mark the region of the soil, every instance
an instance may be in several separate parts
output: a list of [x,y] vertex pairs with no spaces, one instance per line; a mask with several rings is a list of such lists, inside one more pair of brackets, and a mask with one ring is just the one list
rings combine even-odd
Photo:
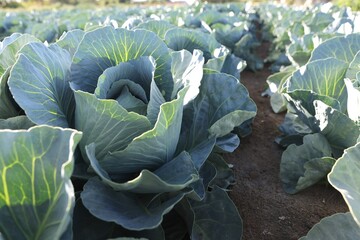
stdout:
[[[269,99],[260,95],[266,89],[266,78],[271,74],[266,65],[264,70],[255,73],[247,71],[241,72],[241,81],[247,88],[251,97],[257,104],[258,112],[253,124],[253,133],[241,141],[240,147],[233,153],[224,156],[228,163],[234,164],[234,171],[237,183],[233,186],[230,196],[236,205],[243,220],[243,240],[290,240],[297,239],[307,234],[314,224],[318,222],[324,217],[331,215],[337,212],[347,212],[348,208],[339,193],[329,185],[316,185],[295,195],[289,195],[283,191],[279,175],[280,160],[283,150],[273,141],[280,133],[277,126],[283,121],[284,114],[275,114],[271,109]],[[258,54],[265,58],[267,53],[268,44],[264,44],[258,50]]]

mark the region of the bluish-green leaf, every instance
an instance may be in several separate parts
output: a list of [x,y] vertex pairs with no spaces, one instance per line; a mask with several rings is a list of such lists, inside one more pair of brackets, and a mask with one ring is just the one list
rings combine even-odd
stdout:
[[[150,85],[154,78],[154,74],[156,66],[155,61],[152,57],[140,57],[137,59],[131,60],[127,62],[122,62],[115,66],[107,68],[99,77],[96,89],[95,90],[95,94],[98,98],[105,99],[110,99],[108,98],[116,99],[120,95],[120,91],[117,91],[114,85],[118,82],[120,82],[123,80],[128,80],[137,85],[141,86],[143,93],[135,91],[136,89],[132,91],[136,96],[144,102],[147,103],[150,98]],[[118,83],[121,85],[130,85],[128,84],[124,84]],[[131,86],[128,87],[132,88]]]
[[315,116],[318,121],[320,131],[326,138],[332,147],[338,149],[343,150],[356,144],[358,138],[360,134],[360,130],[356,123],[349,118],[348,116],[329,106],[320,101],[315,101],[314,103],[316,114]]
[[93,215],[102,220],[114,222],[130,230],[138,230],[152,229],[158,227],[161,223],[164,215],[167,213],[185,196],[186,192],[164,193],[156,195],[149,199],[147,197],[127,192],[117,191],[106,185],[96,178],[91,178],[85,185],[81,197],[84,205]]
[[21,110],[13,98],[12,94],[9,89],[8,84],[8,80],[11,68],[9,68],[1,75],[0,80],[0,119],[4,119],[12,117],[18,116],[21,111]]
[[8,83],[11,91],[16,101],[25,112],[31,121],[37,124],[46,124],[54,126],[67,127],[72,126],[74,109],[75,108],[73,92],[70,88],[69,83],[71,59],[69,53],[56,45],[48,47],[41,43],[30,43],[21,49],[19,58],[14,65],[11,71]]
[[344,155],[337,161],[328,177],[330,183],[341,193],[345,200],[348,206],[353,217],[360,228],[360,187],[359,183],[360,179],[360,143],[357,143],[356,145],[350,148],[346,149]]
[[327,175],[331,168],[335,160],[331,158],[331,148],[325,137],[318,133],[314,134],[310,134],[305,136],[303,140],[303,145],[297,146],[294,144],[289,146],[284,152],[281,159],[280,170],[280,177],[284,188],[287,193],[293,194],[314,184]]
[[171,54],[172,60],[171,68],[174,84],[174,88],[171,97],[172,99],[176,97],[177,93],[184,87],[190,86],[184,100],[185,104],[194,99],[198,95],[201,82],[203,76],[203,72],[204,58],[202,52],[198,50],[194,50],[192,54],[186,50],[179,51],[175,51]]
[[360,238],[360,228],[355,222],[350,213],[338,213],[331,216],[323,218],[319,223],[315,224],[313,228],[309,231],[307,235],[298,240],[352,240]]
[[321,59],[331,58],[335,58],[343,61],[349,64],[353,61],[355,55],[360,49],[360,33],[353,33],[355,34],[350,34],[346,36],[335,37],[328,40],[322,43],[316,48],[315,48],[309,61],[313,61]]
[[348,79],[344,79],[346,86],[348,96],[347,103],[347,113],[350,119],[356,123],[359,124],[360,122],[360,91],[358,88],[354,87],[353,83]]
[[74,190],[70,179],[73,169],[73,156],[77,143],[80,141],[81,133],[74,130],[57,128],[46,126],[31,127],[28,131],[22,130],[13,131],[7,130],[0,130],[0,172],[1,176],[0,183],[0,231],[6,239],[59,239],[66,229],[71,221],[71,214],[74,203]]
[[307,90],[312,91],[320,95],[331,97],[338,100],[340,103],[342,111],[344,112],[346,108],[347,93],[345,89],[345,85],[343,80],[347,71],[348,65],[344,62],[335,58],[328,58],[326,59],[321,59],[316,61],[310,62],[295,72],[288,82],[287,87],[287,91],[290,92],[297,90]]
[[208,138],[209,134],[218,137],[224,136],[233,130],[233,128],[238,126],[244,121],[253,117],[256,112],[256,106],[249,96],[246,88],[235,78],[229,75],[220,73],[205,73],[200,88],[200,92],[196,99],[185,109],[184,116],[185,126],[187,129],[183,133],[187,133],[186,142],[187,150],[193,147],[197,144]]
[[71,56],[73,56],[76,51],[78,46],[82,39],[85,33],[83,30],[78,29],[74,29],[63,34],[60,38],[56,43],[58,45],[64,49],[68,50]]
[[170,102],[167,102],[162,105],[157,121],[155,124],[154,128],[133,139],[125,149],[116,151],[111,151],[100,161],[100,165],[109,173],[134,173],[139,172],[144,169],[155,170],[167,162],[173,159],[179,138],[182,120],[183,110],[183,102],[187,89],[184,89],[179,92],[178,98]]
[[176,26],[172,24],[165,20],[150,20],[148,21],[140,24],[134,29],[143,29],[151,31],[158,35],[161,39],[164,39],[167,31],[173,28],[176,28]]
[[[121,28],[115,29],[112,27],[104,27],[85,34],[73,58],[73,63],[71,67],[71,83],[74,89],[90,92],[94,92],[97,85],[98,78],[107,68],[118,65],[120,62],[124,62],[144,56],[151,56],[155,59],[156,65],[155,76],[155,80],[160,89],[166,93],[171,93],[173,87],[170,70],[171,58],[167,47],[163,41],[154,33],[146,30],[139,30],[131,31]],[[164,97],[169,99],[169,96]]]
[[240,217],[235,205],[230,199],[225,191],[217,187],[215,187],[211,192],[207,192],[205,199],[199,202],[190,199],[190,203],[194,216],[194,220],[192,228],[191,239],[198,240],[236,239],[241,239],[243,231],[242,220]]
[[77,91],[75,93],[76,108],[75,117],[75,123],[76,129],[83,132],[83,138],[79,146],[85,160],[87,160],[87,156],[85,150],[85,146],[95,142],[96,148],[96,158],[101,162],[109,152],[124,150],[132,140],[151,128],[151,124],[146,117],[132,112],[128,112],[114,100],[103,100],[97,99],[93,94]]
[[86,239],[89,240],[94,240],[114,238],[118,237],[119,238],[127,236],[130,237],[143,237],[144,239],[148,239],[165,240],[164,231],[161,226],[154,229],[141,231],[131,231],[124,228],[120,226],[113,222],[107,222],[99,219],[94,216],[84,207],[82,203],[81,198],[78,198],[76,202],[74,211],[73,216],[73,239],[78,240]]
[[165,35],[165,41],[168,47],[176,51],[179,51],[185,49],[192,53],[196,49],[201,50],[205,59],[205,63],[216,55],[216,51],[220,51],[218,50],[221,49],[221,44],[216,41],[211,35],[198,31],[191,29],[175,28],[167,31]]
[[[116,191],[128,191],[138,193],[156,193],[180,191],[199,178],[198,173],[189,154],[185,152],[183,152],[176,157],[171,161],[163,165],[159,168],[152,172],[145,169],[140,172],[138,176],[126,182],[120,183],[113,181],[105,170],[101,166],[95,156],[95,148],[94,144],[91,144],[86,147],[87,154],[91,162],[91,165],[96,173],[99,175],[103,182],[111,187]],[[116,177],[116,173],[112,176]]]
[[27,116],[23,115],[19,116],[18,116],[6,119],[0,119],[0,129],[9,129],[13,130],[24,129],[28,129],[31,127],[35,126],[35,124],[28,119]]
[[[356,80],[356,76],[359,71],[360,73],[360,52],[359,50],[354,57],[351,63],[350,64],[348,69],[346,73],[346,78],[348,78],[352,80]],[[360,50],[360,48],[358,49]]]
[[33,36],[28,34],[23,34],[15,33],[10,36],[4,39],[0,51],[0,65],[4,70],[10,67],[14,64],[16,60],[17,54],[22,47],[27,44],[33,42],[40,42],[37,38]]

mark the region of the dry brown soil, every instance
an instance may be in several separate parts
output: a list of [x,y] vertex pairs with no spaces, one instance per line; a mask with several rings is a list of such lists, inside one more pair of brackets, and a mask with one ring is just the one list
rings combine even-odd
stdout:
[[[269,98],[260,97],[266,86],[266,79],[270,74],[266,65],[263,71],[255,73],[247,71],[241,73],[241,81],[248,89],[251,97],[257,104],[258,112],[253,124],[253,134],[242,140],[240,146],[234,153],[225,155],[225,159],[234,166],[234,171],[236,179],[236,183],[232,189],[230,195],[238,209],[243,220],[243,240],[292,240],[304,236],[314,224],[324,217],[339,212],[346,212],[347,208],[340,194],[329,185],[317,185],[295,195],[286,194],[283,190],[279,176],[279,168],[282,150],[273,140],[280,134],[277,127],[282,122],[284,115],[273,113],[270,107]],[[259,49],[259,55],[266,55],[267,45]]]

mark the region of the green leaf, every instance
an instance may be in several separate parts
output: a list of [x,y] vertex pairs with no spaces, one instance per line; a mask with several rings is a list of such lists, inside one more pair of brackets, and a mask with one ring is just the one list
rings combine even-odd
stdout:
[[99,219],[94,216],[84,207],[82,203],[81,198],[77,198],[73,216],[73,229],[74,234],[73,239],[80,239],[94,240],[105,239],[128,236],[129,237],[144,237],[147,239],[165,240],[164,231],[161,226],[157,228],[149,230],[139,231],[132,231],[125,229],[113,222],[106,222]]
[[315,117],[318,121],[320,131],[326,138],[332,147],[336,149],[343,150],[356,144],[358,138],[360,134],[360,130],[358,126],[346,115],[320,101],[315,101],[314,104],[316,113]]
[[237,127],[246,120],[252,118],[256,113],[256,106],[249,96],[247,89],[234,77],[226,74],[213,72],[204,74],[200,88],[200,92],[196,99],[185,109],[184,116],[185,126],[190,129],[183,130],[183,134],[187,134],[186,141],[187,150],[200,143],[211,135],[215,137],[220,137],[224,136],[232,131],[234,127]]
[[123,62],[116,66],[107,68],[99,78],[97,87],[95,90],[95,94],[98,98],[107,99],[116,99],[123,107],[129,111],[133,111],[145,115],[148,111],[148,117],[151,123],[155,123],[158,114],[160,110],[160,105],[165,102],[165,101],[160,91],[154,82],[155,60],[151,57],[140,57],[137,59],[131,60],[127,62]]
[[73,56],[75,53],[78,47],[78,46],[82,39],[85,33],[83,30],[78,29],[74,29],[63,34],[56,43],[58,45],[62,48],[68,50],[71,56]]
[[280,177],[284,188],[287,193],[294,194],[316,183],[323,178],[330,172],[332,165],[335,160],[331,158],[331,148],[325,137],[318,133],[306,135],[301,146],[297,146],[294,144],[290,145],[283,153],[280,166]]
[[83,132],[83,138],[79,146],[84,160],[89,162],[87,156],[85,149],[85,146],[95,142],[96,148],[96,158],[102,161],[109,152],[117,151],[125,149],[131,142],[134,138],[149,130],[151,127],[150,123],[146,117],[133,112],[128,112],[114,100],[103,100],[97,99],[93,94],[77,91],[75,93],[76,108],[75,115],[75,123],[76,129]]
[[312,186],[313,184],[318,182],[326,177],[326,176],[331,170],[336,160],[337,159],[335,159],[331,157],[324,157],[320,158],[314,158],[308,161],[304,164],[304,175],[300,177],[297,183],[296,190],[302,189],[306,189],[308,187]]
[[[225,58],[225,60],[220,70],[220,72],[228,74],[233,76],[237,78],[238,79],[240,79],[240,72],[241,72],[245,69],[247,65],[246,61],[241,58],[238,57],[233,54],[228,54]],[[208,68],[209,64],[207,64],[207,66]]]
[[176,28],[176,26],[172,24],[165,20],[150,20],[148,21],[140,24],[134,29],[143,29],[148,30],[153,32],[157,35],[162,39],[164,39],[167,31],[173,28]]
[[309,61],[313,61],[321,59],[331,58],[335,58],[343,61],[349,65],[353,60],[360,48],[360,34],[354,33],[355,34],[350,34],[346,36],[335,37],[323,42],[316,48],[315,48]]
[[352,240],[360,238],[360,227],[356,225],[356,224],[350,213],[338,213],[331,216],[324,218],[318,223],[309,231],[307,235],[299,239],[300,240]]
[[356,145],[345,150],[344,155],[337,161],[328,177],[330,183],[341,193],[347,204],[349,208],[351,213],[360,228],[360,187],[359,183],[360,179],[360,143],[357,143]]
[[316,12],[312,17],[305,20],[304,23],[309,27],[311,32],[320,32],[322,31],[334,21],[334,18],[330,15],[332,14],[322,12],[318,11],[320,12]]
[[196,49],[201,50],[205,59],[205,62],[214,57],[219,57],[221,56],[216,56],[216,52],[220,52],[222,47],[221,44],[216,41],[211,35],[192,29],[175,28],[167,31],[165,35],[165,41],[168,47],[175,51],[179,51],[185,49],[190,52],[192,52]]
[[353,121],[358,124],[360,123],[360,107],[359,109],[360,103],[360,93],[359,89],[355,88],[352,82],[348,79],[344,79],[347,91],[348,96],[347,103],[347,111],[349,118]]
[[171,63],[169,51],[165,44],[155,33],[144,30],[139,30],[131,31],[121,28],[115,29],[112,27],[103,27],[85,34],[73,58],[73,63],[71,67],[71,84],[74,89],[93,93],[97,85],[98,78],[107,68],[118,65],[120,62],[124,62],[144,56],[151,56],[155,59],[156,65],[155,76],[155,80],[160,90],[166,94],[165,98],[168,99],[173,87],[173,83],[171,78],[170,65]]
[[8,86],[8,80],[10,73],[10,69],[12,68],[8,68],[2,75],[0,79],[0,119],[4,119],[12,117],[18,116],[21,111],[20,107],[17,104],[13,98]]
[[152,229],[158,227],[161,223],[164,215],[167,213],[185,196],[186,192],[164,193],[152,196],[143,196],[127,192],[117,191],[106,185],[96,178],[91,178],[85,185],[81,196],[84,206],[96,217],[105,221],[114,222],[122,226],[126,229],[140,231],[138,230]]
[[191,239],[198,240],[206,240],[229,239],[241,239],[243,230],[242,221],[234,203],[230,199],[225,191],[217,187],[215,187],[211,192],[207,192],[205,199],[199,202],[192,200],[189,201],[194,215],[194,220],[192,228]]
[[239,126],[246,121],[252,119],[256,116],[256,111],[254,111],[236,110],[224,116],[218,120],[211,126],[209,130],[208,130],[211,136],[218,137],[222,137],[226,135],[232,131],[235,127]]
[[331,97],[324,95],[318,94],[314,92],[311,90],[297,90],[287,93],[291,98],[294,102],[295,101],[299,102],[304,109],[306,109],[306,111],[313,116],[317,113],[316,112],[314,104],[315,101],[320,101],[330,106],[335,109],[339,110],[340,112],[341,108],[339,101]]
[[4,235],[5,239],[59,239],[66,229],[71,221],[71,214],[74,203],[74,190],[70,179],[73,169],[73,156],[77,143],[80,141],[81,133],[74,130],[57,128],[46,126],[31,127],[28,131],[20,130],[15,131],[7,130],[0,130],[0,172],[1,176],[0,183],[0,225],[0,232]]
[[[95,90],[95,96],[102,99],[116,99],[120,95],[120,91],[115,88],[124,86],[122,85],[127,85],[138,98],[147,103],[150,98],[150,85],[154,78],[154,74],[156,66],[155,60],[151,57],[144,56],[146,57],[140,57],[136,59],[125,62],[122,62],[115,66],[107,68],[99,77],[96,89]],[[141,87],[141,92],[137,92],[135,87],[132,87],[130,84],[136,85]],[[128,82],[125,84],[121,84],[121,82],[126,80]]]
[[58,46],[54,45],[47,47],[41,43],[30,43],[21,49],[19,58],[12,68],[8,83],[13,96],[22,109],[24,109],[30,120],[37,124],[46,124],[54,126],[67,127],[72,126],[74,109],[75,108],[73,92],[69,86],[70,67],[71,61],[69,53]]
[[25,45],[32,42],[40,42],[38,39],[33,36],[28,34],[23,34],[15,33],[10,36],[4,39],[3,41],[2,48],[0,51],[0,65],[4,70],[11,66],[15,63],[19,50]]
[[13,117],[13,118],[4,119],[0,119],[0,129],[9,129],[13,130],[24,129],[28,129],[31,127],[35,126],[35,124],[28,119],[27,116],[22,115],[22,116]]
[[276,113],[284,112],[287,108],[287,104],[286,99],[281,93],[276,92],[272,94],[270,98],[270,102],[272,110]]
[[350,79],[352,80],[356,80],[356,76],[359,71],[360,73],[360,50],[359,53],[358,51],[354,57],[354,58],[350,64],[345,77]]
[[[95,156],[95,146],[92,144],[85,147],[92,166],[94,170],[100,177],[105,184],[110,186],[116,191],[128,191],[138,193],[158,193],[179,191],[183,189],[193,182],[197,181],[199,178],[198,173],[189,154],[185,152],[181,153],[171,161],[163,165],[153,172],[145,169],[141,171],[139,175],[135,178],[131,179],[126,182],[120,183],[113,181],[105,170],[100,165]],[[114,177],[116,177],[115,173]]]
[[348,65],[344,62],[340,60],[333,58],[327,58],[310,62],[295,72],[288,82],[287,88],[287,92],[291,92],[297,90],[305,90],[312,91],[318,94],[336,99],[340,102],[341,108],[344,113],[346,106],[347,93],[345,90],[345,85],[343,81]]
[[269,87],[269,88],[272,93],[279,92],[279,93],[283,91],[283,87],[288,78],[291,76],[296,69],[296,68],[292,66],[288,66],[281,71],[273,74],[268,77],[266,81],[268,83]]
[[178,98],[170,102],[164,103],[161,107],[157,122],[155,124],[154,128],[133,139],[131,143],[123,150],[109,152],[104,159],[100,159],[100,165],[109,173],[119,174],[120,173],[136,173],[144,169],[155,170],[167,162],[173,159],[179,139],[183,113],[183,102],[187,89],[186,88],[179,92]]
[[199,92],[199,89],[203,75],[203,71],[204,59],[202,52],[198,50],[194,50],[192,54],[186,50],[179,51],[174,51],[171,55],[172,59],[171,68],[172,75],[174,83],[174,88],[171,95],[171,99],[175,98],[178,93],[182,88],[190,86],[184,100],[184,104],[186,104],[197,96]]
[[227,189],[229,186],[234,184],[235,182],[235,177],[233,172],[228,165],[221,155],[217,154],[211,154],[208,160],[215,167],[216,171],[216,175],[214,179],[210,182],[210,186],[217,186],[223,189]]

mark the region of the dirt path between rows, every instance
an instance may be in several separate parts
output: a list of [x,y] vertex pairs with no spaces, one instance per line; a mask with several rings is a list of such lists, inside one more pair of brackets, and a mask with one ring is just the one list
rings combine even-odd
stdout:
[[[279,168],[282,150],[274,141],[275,137],[280,135],[277,126],[282,122],[284,115],[274,114],[270,107],[269,99],[260,96],[266,85],[266,79],[270,74],[266,66],[263,71],[255,73],[245,71],[241,73],[241,82],[248,88],[251,98],[257,103],[258,113],[254,121],[252,135],[242,140],[240,146],[234,153],[225,155],[225,159],[234,166],[234,171],[236,179],[236,183],[229,194],[239,211],[244,223],[244,229],[243,240],[292,240],[306,235],[310,228],[322,218],[337,212],[347,212],[347,208],[340,194],[328,185],[317,185],[295,195],[288,195],[283,191],[279,177]],[[259,50],[259,54],[265,58],[267,46],[263,45]]]

